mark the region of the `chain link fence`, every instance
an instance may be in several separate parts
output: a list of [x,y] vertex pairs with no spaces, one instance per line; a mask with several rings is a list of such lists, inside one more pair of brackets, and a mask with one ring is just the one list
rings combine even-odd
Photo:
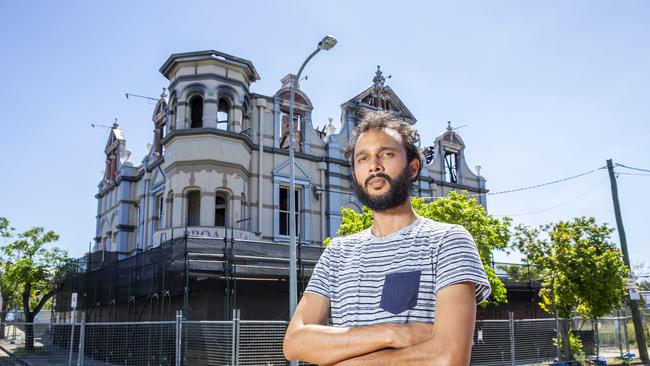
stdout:
[[[0,344],[1,350],[24,365],[80,365],[104,366],[113,365],[289,365],[282,353],[282,344],[287,325],[286,321],[258,321],[240,320],[237,312],[232,321],[184,321],[178,312],[176,321],[144,322],[82,323],[46,323],[32,324],[21,322],[4,322],[4,332]],[[553,319],[497,320],[481,320],[476,322],[471,361],[471,365],[525,365],[547,363],[559,359],[559,349],[554,341],[558,336],[558,329],[570,325],[574,332],[582,341],[584,356],[593,357],[596,352],[613,357],[622,356],[630,351],[634,352],[633,329],[630,317],[601,318],[597,322],[587,319],[557,320]]]

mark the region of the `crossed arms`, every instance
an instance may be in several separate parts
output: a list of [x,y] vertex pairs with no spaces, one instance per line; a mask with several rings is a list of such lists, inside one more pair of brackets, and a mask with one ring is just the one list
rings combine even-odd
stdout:
[[313,293],[306,293],[299,303],[287,330],[284,341],[284,356],[290,360],[301,360],[322,365],[372,365],[376,364],[389,365],[434,365],[446,366],[469,365],[470,354],[476,314],[476,298],[474,284],[469,282],[451,285],[440,290],[437,295],[435,325],[427,323],[392,324],[388,323],[348,328],[339,328],[323,325],[329,316],[330,302],[327,298]]

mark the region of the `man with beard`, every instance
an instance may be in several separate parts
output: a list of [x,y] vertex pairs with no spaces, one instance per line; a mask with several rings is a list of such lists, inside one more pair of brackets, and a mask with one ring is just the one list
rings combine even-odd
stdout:
[[373,211],[373,227],[355,234],[334,238],[320,258],[285,335],[284,350],[286,358],[320,364],[361,365],[469,365],[477,304],[489,296],[490,287],[475,244],[470,234],[461,226],[436,222],[419,216],[413,211],[410,201],[411,183],[417,181],[422,167],[418,148],[419,135],[409,123],[388,112],[372,112],[365,115],[353,132],[346,155],[352,166],[355,192],[359,200]]

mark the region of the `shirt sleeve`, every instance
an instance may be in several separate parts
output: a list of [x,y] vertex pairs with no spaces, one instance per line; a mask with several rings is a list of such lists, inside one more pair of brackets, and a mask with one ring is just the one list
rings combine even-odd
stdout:
[[436,258],[435,290],[436,294],[445,287],[462,282],[471,282],[475,283],[476,303],[478,304],[485,300],[491,293],[490,284],[473,238],[469,232],[463,227],[455,224],[443,237],[437,249],[438,251]]
[[307,292],[315,293],[325,297],[331,300],[330,280],[329,282],[330,274],[330,261],[332,246],[334,243],[333,239],[329,246],[324,250],[315,266],[308,284],[305,290]]

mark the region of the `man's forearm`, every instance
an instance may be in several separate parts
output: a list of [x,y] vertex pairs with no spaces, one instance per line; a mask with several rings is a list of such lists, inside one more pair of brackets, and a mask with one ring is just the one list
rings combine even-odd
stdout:
[[450,359],[449,354],[443,350],[439,349],[432,339],[432,340],[408,347],[397,349],[384,349],[348,359],[335,364],[337,366],[373,365],[377,364],[386,365],[434,365],[438,366],[453,365],[460,365],[468,363],[461,360],[454,360]]
[[301,327],[290,335],[285,341],[285,356],[290,359],[297,359],[318,364],[331,364],[386,348],[391,346],[392,339],[390,335],[392,324],[381,324],[348,328],[339,328],[321,325],[309,324]]

